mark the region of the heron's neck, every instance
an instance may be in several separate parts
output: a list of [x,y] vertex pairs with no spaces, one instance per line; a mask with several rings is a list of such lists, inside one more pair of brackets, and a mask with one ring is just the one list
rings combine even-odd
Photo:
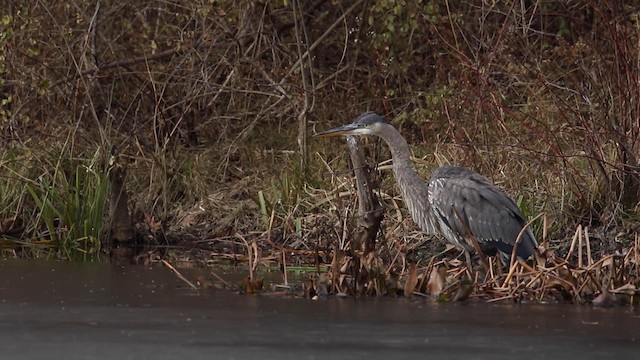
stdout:
[[417,173],[415,167],[410,158],[410,151],[407,142],[398,131],[394,129],[390,129],[390,131],[386,131],[381,137],[389,146],[393,159],[393,169],[396,180],[404,201],[411,214],[414,221],[421,229],[427,233],[433,233],[437,232],[437,224],[430,203],[428,187],[427,183]]
[[393,131],[387,132],[380,136],[388,145],[392,155],[393,161],[393,167],[396,178],[398,177],[399,173],[404,171],[413,175],[422,181],[422,180],[416,172],[413,164],[410,158],[410,150],[406,141],[397,130],[393,129]]

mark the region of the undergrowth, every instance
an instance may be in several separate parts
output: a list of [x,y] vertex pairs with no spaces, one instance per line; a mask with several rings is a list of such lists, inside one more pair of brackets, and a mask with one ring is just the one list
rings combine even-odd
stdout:
[[[451,164],[466,166],[482,173],[512,196],[529,218],[544,213],[547,221],[533,223],[534,232],[562,257],[569,253],[575,229],[588,227],[594,258],[607,256],[634,246],[639,222],[640,86],[638,11],[633,4],[594,1],[564,2],[417,2],[404,6],[388,0],[337,2],[132,2],[125,4],[78,1],[73,4],[13,1],[0,19],[0,226],[4,256],[91,258],[108,239],[106,150],[113,146],[124,159],[135,229],[147,246],[193,245],[218,256],[235,256],[250,242],[281,260],[286,252],[305,254],[308,262],[332,264],[348,244],[355,197],[343,142],[319,142],[311,134],[346,122],[368,109],[389,117],[411,144],[418,170],[426,178],[436,166]],[[378,257],[388,270],[418,244],[433,243],[416,234],[388,171],[388,151],[374,142],[366,155],[380,166],[381,190],[386,215]],[[410,267],[402,267],[397,276],[404,276]]]

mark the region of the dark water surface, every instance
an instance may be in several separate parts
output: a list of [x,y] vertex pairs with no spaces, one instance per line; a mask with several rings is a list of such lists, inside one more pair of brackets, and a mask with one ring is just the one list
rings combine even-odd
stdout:
[[456,304],[434,304],[422,299],[327,299],[313,300],[240,295],[223,290],[189,291],[167,268],[115,267],[105,264],[82,264],[0,260],[0,358],[7,359],[396,359],[640,359],[640,313],[627,308],[601,309],[587,306]]

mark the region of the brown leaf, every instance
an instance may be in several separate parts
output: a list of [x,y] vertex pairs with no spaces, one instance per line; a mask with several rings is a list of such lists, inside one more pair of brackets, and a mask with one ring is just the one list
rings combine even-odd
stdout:
[[427,284],[428,293],[434,296],[439,296],[444,288],[446,283],[445,278],[446,280],[446,268],[438,266],[431,271],[428,283]]
[[537,246],[537,250],[534,254],[535,259],[537,264],[546,264],[547,258],[548,258],[547,249],[542,245]]
[[161,221],[158,220],[152,215],[144,213],[145,222],[148,226],[150,233],[155,234],[161,230],[162,226]]
[[262,290],[263,284],[263,280],[261,279],[253,281],[251,281],[248,277],[242,280],[240,285],[245,294],[254,294],[258,293]]
[[413,294],[418,281],[417,277],[416,264],[411,264],[409,270],[408,276],[404,286],[404,293],[405,297],[411,297]]

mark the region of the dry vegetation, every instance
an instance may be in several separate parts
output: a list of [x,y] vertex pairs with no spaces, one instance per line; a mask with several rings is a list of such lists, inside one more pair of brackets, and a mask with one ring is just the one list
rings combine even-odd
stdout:
[[[104,218],[109,154],[115,148],[128,171],[126,183],[138,238],[147,247],[139,259],[167,258],[171,247],[190,248],[180,256],[198,263],[252,258],[251,267],[262,262],[287,266],[306,264],[331,269],[311,282],[306,291],[386,293],[419,291],[454,298],[472,282],[468,295],[491,299],[588,301],[623,294],[631,301],[639,284],[640,122],[640,6],[639,2],[561,1],[341,1],[82,1],[7,1],[0,19],[0,240],[4,256],[91,258],[104,243],[111,216]],[[356,198],[343,142],[310,139],[312,133],[346,122],[368,109],[391,118],[412,146],[418,168],[426,176],[435,165],[456,164],[476,169],[512,194],[528,217],[544,214],[532,226],[549,253],[535,265],[518,264],[502,274],[494,263],[489,272],[470,274],[439,241],[422,237],[408,217],[387,167],[388,151],[375,142],[368,147],[372,164],[377,165],[385,216],[375,255],[363,260],[365,272],[349,273],[347,264],[354,257],[349,245]]]

